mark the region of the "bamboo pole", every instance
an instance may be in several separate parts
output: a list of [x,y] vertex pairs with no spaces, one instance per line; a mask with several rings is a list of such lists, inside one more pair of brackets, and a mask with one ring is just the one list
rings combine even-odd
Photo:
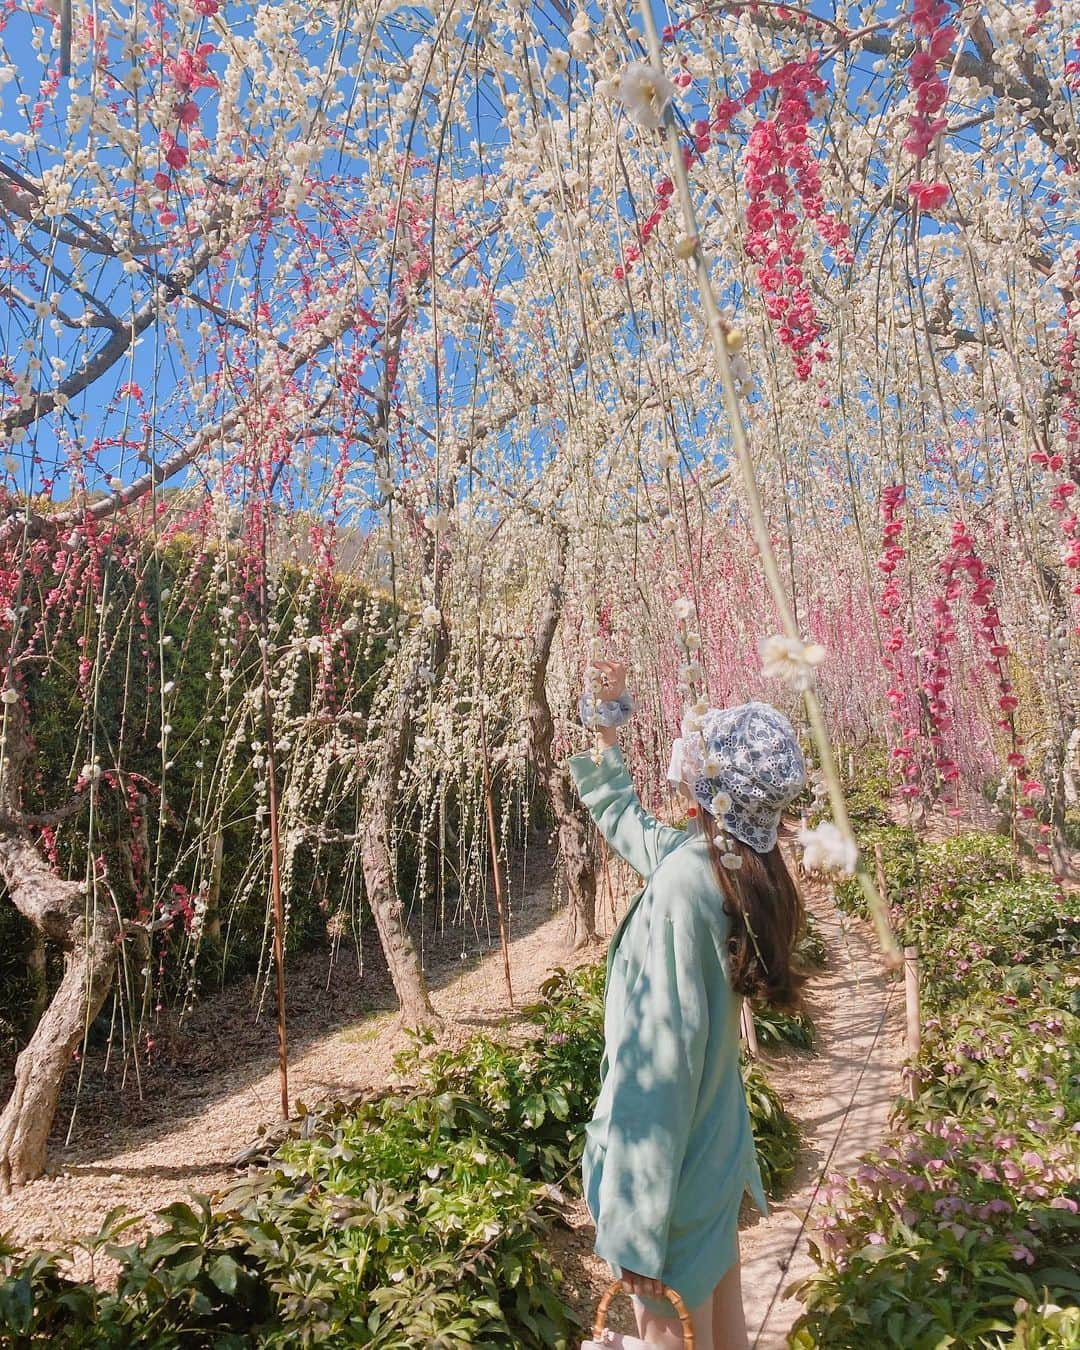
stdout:
[[[787,637],[802,640],[783,582],[765,515],[731,367],[724,324],[711,280],[708,258],[702,245],[673,111],[669,102],[663,113],[672,177],[677,187],[687,235],[692,244],[692,260],[712,346],[720,372],[722,392],[753,531],[768,587]],[[855,842],[834,755],[814,686],[803,691],[804,704],[818,758],[827,787],[835,825],[849,841]],[[866,898],[888,969],[898,970],[903,959],[888,920],[887,909],[859,853],[855,875]],[[663,75],[663,54],[650,0],[640,0],[640,10],[653,67],[659,77]]]

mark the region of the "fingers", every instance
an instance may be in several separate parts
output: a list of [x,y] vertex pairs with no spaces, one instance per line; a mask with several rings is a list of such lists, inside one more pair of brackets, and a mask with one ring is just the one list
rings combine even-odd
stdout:
[[644,1277],[627,1271],[622,1277],[622,1286],[627,1293],[640,1297],[659,1299],[664,1296],[664,1286],[660,1280]]

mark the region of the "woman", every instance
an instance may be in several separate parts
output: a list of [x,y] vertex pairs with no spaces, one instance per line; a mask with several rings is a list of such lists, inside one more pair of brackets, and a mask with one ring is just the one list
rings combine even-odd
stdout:
[[569,761],[578,792],[608,844],[641,874],[646,883],[615,932],[608,952],[604,1052],[599,1099],[588,1130],[582,1170],[586,1197],[597,1231],[595,1250],[611,1264],[634,1300],[640,1336],[663,1346],[679,1347],[681,1331],[670,1302],[659,1298],[662,1283],[676,1289],[692,1310],[698,1350],[744,1350],[748,1343],[740,1287],[737,1226],[740,1203],[747,1190],[762,1214],[767,1213],[739,1068],[741,996],[793,1008],[804,978],[793,965],[792,950],[804,920],[800,898],[776,844],[780,815],[805,784],[805,767],[791,725],[764,703],[710,710],[675,743],[669,775],[687,804],[688,830],[666,827],[643,810],[621,759],[615,726],[630,711],[623,665],[596,660],[600,682],[592,699],[582,699],[582,720],[597,727],[605,748],[599,764],[587,753]]

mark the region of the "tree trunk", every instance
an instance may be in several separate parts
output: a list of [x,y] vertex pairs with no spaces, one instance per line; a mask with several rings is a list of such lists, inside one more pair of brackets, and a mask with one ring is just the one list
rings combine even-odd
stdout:
[[546,689],[546,677],[554,638],[562,612],[563,600],[562,586],[565,570],[568,537],[565,527],[556,524],[556,557],[549,584],[547,600],[534,636],[529,715],[531,752],[549,794],[558,825],[559,846],[566,868],[568,895],[566,942],[572,952],[581,949],[596,938],[596,865],[590,844],[589,818],[575,795],[567,768],[554,760],[554,722]]
[[578,951],[596,939],[596,903],[597,885],[596,866],[588,828],[588,819],[578,802],[567,772],[563,770],[555,773],[548,785],[558,820],[559,845],[565,868],[568,892],[568,902],[565,933],[568,949]]
[[393,847],[392,814],[400,768],[400,753],[395,753],[405,740],[401,724],[387,736],[379,769],[365,787],[360,823],[362,868],[366,895],[399,1001],[402,1022],[411,1027],[434,1026],[439,1020],[433,1008],[415,946],[406,928],[404,910],[398,891]]
[[93,911],[80,917],[70,926],[74,936],[67,951],[65,975],[31,1039],[16,1061],[14,1089],[0,1119],[0,1194],[40,1177],[45,1169],[47,1145],[64,1077],[87,1026],[99,1013],[112,986],[115,967],[115,919]]
[[32,985],[31,1003],[26,1022],[26,1030],[32,1032],[37,1026],[45,1012],[48,1005],[47,954],[44,936],[36,928],[31,938],[31,944],[27,954],[27,965]]
[[61,879],[40,855],[21,815],[21,778],[30,749],[22,708],[14,703],[6,708],[3,749],[0,759],[0,877],[18,911],[34,925],[42,939],[57,943],[66,953],[65,975],[16,1064],[14,1090],[0,1118],[0,1194],[40,1177],[45,1167],[47,1144],[63,1080],[79,1041],[104,1004],[114,978],[118,921],[112,909],[91,899],[81,884]]

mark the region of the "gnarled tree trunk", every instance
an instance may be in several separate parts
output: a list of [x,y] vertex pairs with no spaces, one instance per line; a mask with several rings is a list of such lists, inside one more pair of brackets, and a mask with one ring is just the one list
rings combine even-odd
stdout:
[[5,739],[0,761],[0,875],[17,910],[34,925],[44,940],[56,943],[66,954],[65,975],[16,1064],[14,1090],[0,1117],[0,1194],[37,1178],[44,1172],[47,1146],[62,1083],[84,1031],[100,1011],[111,988],[115,970],[118,922],[111,908],[92,901],[83,885],[61,879],[39,854],[21,811],[21,775],[29,750],[21,708],[9,704],[5,721]]
[[581,949],[596,937],[596,867],[590,843],[588,816],[578,800],[565,765],[556,761],[553,754],[554,722],[546,689],[546,678],[554,638],[562,612],[563,598],[562,585],[565,571],[568,537],[566,528],[556,524],[556,555],[545,604],[533,640],[532,667],[529,714],[531,752],[548,791],[557,822],[560,849],[566,870],[568,893],[566,940],[571,951]]
[[403,906],[398,891],[394,858],[392,813],[397,797],[397,785],[404,752],[405,727],[401,723],[387,732],[378,767],[365,787],[360,823],[362,868],[366,895],[398,998],[403,1023],[412,1027],[434,1025],[439,1019],[433,1008],[415,946],[407,930]]

